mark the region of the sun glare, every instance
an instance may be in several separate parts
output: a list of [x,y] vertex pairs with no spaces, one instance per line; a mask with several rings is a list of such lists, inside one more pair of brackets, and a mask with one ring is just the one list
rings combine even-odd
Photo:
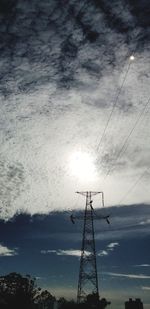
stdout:
[[131,55],[130,58],[131,62],[132,61],[135,59],[134,55]]
[[96,171],[94,163],[94,159],[92,157],[89,153],[80,151],[77,151],[71,154],[69,162],[70,170],[71,174],[79,179],[84,181],[88,180],[92,181],[96,179]]

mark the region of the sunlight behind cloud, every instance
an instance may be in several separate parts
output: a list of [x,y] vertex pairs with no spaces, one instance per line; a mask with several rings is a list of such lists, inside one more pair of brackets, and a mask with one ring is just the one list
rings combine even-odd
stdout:
[[94,159],[89,153],[81,151],[76,151],[72,153],[69,158],[69,166],[70,174],[76,177],[80,180],[86,182],[87,180],[94,181],[95,181],[97,177],[96,170],[94,163]]

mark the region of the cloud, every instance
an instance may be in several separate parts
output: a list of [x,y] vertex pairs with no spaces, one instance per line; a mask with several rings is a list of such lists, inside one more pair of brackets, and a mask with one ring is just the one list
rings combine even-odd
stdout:
[[[0,5],[0,48],[1,52],[0,67],[0,102],[1,106],[0,127],[2,137],[0,147],[4,156],[0,159],[2,166],[0,170],[0,189],[2,193],[1,206],[1,218],[10,219],[18,212],[37,213],[47,213],[54,210],[67,209],[69,205],[74,205],[75,198],[74,193],[79,188],[83,189],[91,187],[90,176],[84,183],[69,174],[68,159],[71,154],[79,149],[91,153],[97,162],[98,180],[93,186],[96,191],[107,169],[112,166],[124,140],[132,126],[136,116],[140,113],[143,103],[149,94],[149,86],[148,82],[149,74],[149,39],[148,21],[149,17],[147,0],[140,4],[135,4],[130,0],[126,4],[124,0],[112,2],[108,1],[80,1],[80,6],[77,0],[60,1],[56,0],[38,0],[26,1],[21,0],[3,1]],[[131,147],[116,164],[114,173],[118,176],[111,175],[104,189],[108,198],[108,205],[116,205],[116,187],[118,193],[117,197],[118,201],[141,171],[144,165],[148,166],[149,158],[149,147],[148,134],[144,134],[140,127],[131,143]],[[135,59],[119,97],[111,124],[108,129],[102,145],[103,151],[95,151],[96,145],[107,122],[113,104],[127,69],[129,56],[135,49]],[[141,191],[131,197],[133,200],[127,203],[149,201],[148,186],[148,180],[144,194],[141,185]],[[138,144],[139,152],[134,151]],[[149,130],[148,121],[145,127]],[[139,167],[139,156],[142,161]]]
[[37,279],[35,280],[41,280],[45,279],[45,277],[39,276],[33,276]]
[[[84,90],[86,86],[92,87],[90,81],[97,83],[101,77],[107,74],[110,70],[116,66],[120,67],[130,51],[136,48],[140,51],[147,48],[148,44],[148,26],[147,28],[148,12],[147,6],[144,2],[141,6],[134,6],[130,0],[126,5],[123,0],[115,2],[115,4],[108,1],[103,1],[99,4],[95,1],[89,4],[82,1],[79,7],[77,1],[68,0],[64,5],[63,1],[53,0],[49,4],[47,0],[41,1],[33,0],[32,4],[22,1],[13,1],[13,5],[7,6],[3,3],[1,11],[0,26],[1,24],[1,49],[3,61],[1,61],[1,90],[4,96],[8,96],[14,93],[30,93],[49,84],[57,85],[58,88],[64,89],[76,88]],[[141,28],[141,10],[145,18]],[[6,80],[4,76],[8,76]],[[22,26],[20,30],[20,23]],[[105,102],[101,102],[100,105]]]
[[[81,255],[81,250],[73,250],[75,249],[64,250],[58,249],[60,250],[41,250],[41,253],[44,254],[49,254],[53,253],[59,256],[71,256],[80,257]],[[84,252],[86,256],[90,255],[90,252],[86,251],[84,251]]]
[[138,265],[134,265],[134,267],[150,267],[150,264],[140,264]]
[[140,222],[140,226],[141,225],[149,224],[150,223],[150,219],[146,219],[146,220]]
[[113,251],[118,245],[119,247],[119,243],[117,242],[113,242],[109,244],[108,243],[107,247],[109,251]]
[[8,212],[12,215],[14,214],[14,209],[12,205],[12,201],[14,202],[19,196],[22,191],[23,191],[24,177],[24,170],[23,165],[17,162],[9,161],[11,162],[6,162],[5,158],[0,157],[0,191],[1,195],[0,206],[1,212],[5,218],[6,216],[7,218]]
[[148,275],[140,274],[136,275],[138,274],[125,274],[119,273],[107,272],[103,272],[103,274],[114,277],[123,277],[131,279],[150,279],[150,276]]
[[113,242],[111,243],[106,246],[106,250],[101,250],[100,253],[99,251],[97,255],[100,256],[106,256],[111,253],[110,252],[110,251],[114,251],[114,250],[118,245],[119,247],[119,243],[117,242]]
[[41,253],[44,254],[53,253],[57,253],[57,251],[55,250],[41,250]]
[[147,286],[142,286],[142,290],[146,290],[149,291],[150,289],[150,285],[149,287]]
[[7,247],[0,244],[0,256],[3,256],[1,257],[6,256],[14,256],[18,254],[17,249],[11,249]]
[[99,254],[96,255],[101,256],[107,256],[108,254],[109,253],[105,250],[103,250],[97,253]]
[[[103,223],[101,224],[103,233],[100,233],[101,229],[97,222],[95,222],[95,224],[97,231],[96,235],[96,239],[101,240],[105,240],[112,239],[112,242],[117,242],[114,240],[118,239],[117,240],[124,238],[130,238],[137,237],[137,235],[144,237],[149,234],[150,230],[150,226],[146,218],[150,216],[150,208],[148,204],[143,205],[145,204],[138,205],[134,205],[118,207],[113,207],[108,209],[107,211],[111,214],[110,219],[111,224],[110,225],[108,230]],[[144,221],[144,224],[140,224],[141,220]]]
[[[11,236],[15,238],[22,238],[38,239],[42,242],[42,239],[47,239],[55,240],[57,239],[62,241],[66,239],[73,242],[75,244],[81,242],[82,234],[82,222],[77,220],[75,225],[72,225],[70,219],[70,213],[79,216],[84,215],[83,211],[61,211],[59,212],[51,212],[47,215],[44,214],[31,216],[31,215],[25,213],[16,215],[12,220],[5,222],[0,219],[0,226],[3,236],[3,241],[7,243],[7,241]],[[122,249],[120,243],[122,239],[130,239],[137,238],[140,234],[140,239],[144,238],[145,236],[149,236],[150,232],[150,225],[139,225],[141,218],[145,219],[145,218],[150,216],[150,209],[149,205],[140,204],[142,205],[134,205],[118,207],[111,207],[107,209],[107,213],[111,213],[111,223],[108,227],[104,221],[100,221],[100,225],[97,219],[95,222],[95,234],[96,242],[103,241],[105,240],[104,245],[100,246],[98,250],[104,250],[110,252],[108,253],[114,255],[115,251],[108,250],[108,245],[115,243],[119,243],[119,245],[114,246],[114,250],[118,250],[118,254]],[[135,262],[132,261],[132,265],[135,264],[148,264],[148,262],[144,257],[143,259]],[[18,234],[18,227],[20,228],[21,233]],[[100,213],[98,210],[95,210],[99,215]],[[61,249],[61,244],[57,247]],[[11,229],[11,233],[7,232]],[[104,215],[105,211],[101,214]],[[49,249],[49,246],[45,248]],[[53,245],[52,248],[56,248]],[[76,248],[75,245],[72,247]],[[69,248],[71,247],[69,244]]]

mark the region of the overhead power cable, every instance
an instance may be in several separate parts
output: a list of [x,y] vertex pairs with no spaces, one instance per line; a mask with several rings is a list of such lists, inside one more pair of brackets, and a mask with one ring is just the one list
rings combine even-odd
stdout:
[[123,144],[120,150],[119,151],[117,156],[116,159],[115,159],[113,164],[109,169],[104,179],[104,182],[108,176],[113,169],[113,168],[115,164],[123,153],[125,152],[128,146],[127,144],[129,140],[135,129],[139,123],[146,109],[150,102],[150,97],[144,106],[141,112],[137,118],[132,128],[129,133],[125,139]]
[[134,60],[134,56],[132,55],[133,58],[130,57],[130,58],[125,74],[120,87],[118,88],[116,96],[112,106],[112,108],[107,121],[103,131],[102,135],[96,149],[97,153],[98,152],[100,148],[102,142],[108,127],[111,120],[116,106],[118,101],[118,99],[120,95],[126,80],[128,73],[130,69],[132,59],[133,60]]
[[129,195],[141,180],[150,169],[150,167],[148,168],[143,172],[142,173],[138,178],[137,180],[136,178],[136,180],[128,190],[126,193],[121,199],[118,204],[121,204],[123,202],[127,195]]

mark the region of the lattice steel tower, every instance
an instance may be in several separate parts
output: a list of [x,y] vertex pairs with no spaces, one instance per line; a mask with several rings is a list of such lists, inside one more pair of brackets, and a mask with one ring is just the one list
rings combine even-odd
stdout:
[[75,219],[83,219],[84,221],[83,230],[83,234],[81,252],[80,266],[79,275],[78,287],[77,296],[77,303],[81,303],[85,301],[87,295],[89,294],[93,294],[94,296],[94,301],[95,305],[99,305],[99,299],[98,278],[97,274],[96,251],[95,247],[94,224],[94,219],[105,219],[109,224],[109,219],[108,221],[109,216],[97,216],[93,208],[92,203],[92,198],[94,195],[101,194],[102,202],[103,207],[104,205],[104,199],[103,192],[99,192],[88,191],[84,192],[76,192],[78,193],[85,196],[86,198],[86,202],[84,216],[75,216],[71,215],[71,219],[72,223],[75,223]]

